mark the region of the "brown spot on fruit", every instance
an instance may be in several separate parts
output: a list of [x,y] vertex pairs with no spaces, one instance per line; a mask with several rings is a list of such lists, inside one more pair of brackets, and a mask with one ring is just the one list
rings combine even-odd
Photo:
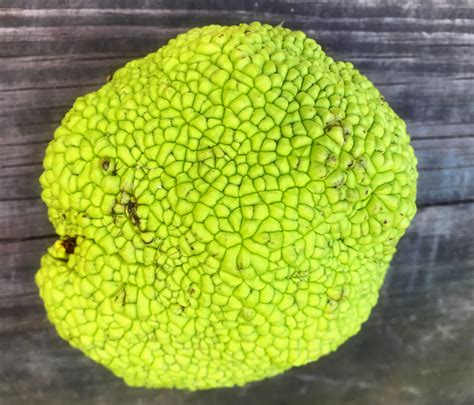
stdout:
[[103,159],[101,163],[101,165],[103,169],[103,170],[107,171],[109,169],[110,165],[110,161],[107,159]]
[[75,249],[77,245],[77,238],[73,237],[66,236],[66,238],[62,240],[61,239],[61,244],[65,250],[67,254],[73,254]]

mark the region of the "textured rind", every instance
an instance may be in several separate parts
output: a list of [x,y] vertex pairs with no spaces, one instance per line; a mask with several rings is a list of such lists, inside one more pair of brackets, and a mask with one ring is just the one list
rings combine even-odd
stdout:
[[199,389],[245,384],[315,360],[335,349],[358,331],[373,307],[397,242],[415,214],[416,159],[403,123],[370,82],[349,63],[333,62],[313,39],[284,28],[253,23],[230,27],[212,26],[194,29],[173,39],[165,47],[118,70],[101,89],[78,99],[66,115],[47,148],[41,184],[51,220],[60,238],[43,257],[36,279],[49,316],[60,336],[134,386]]

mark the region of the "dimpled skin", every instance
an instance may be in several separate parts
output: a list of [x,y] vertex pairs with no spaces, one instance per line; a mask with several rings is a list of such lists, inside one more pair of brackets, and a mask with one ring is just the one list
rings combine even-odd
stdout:
[[78,99],[65,117],[46,150],[41,182],[50,217],[60,238],[43,257],[36,279],[49,316],[61,337],[133,386],[199,389],[237,385],[271,376],[326,355],[358,332],[373,307],[397,242],[415,214],[416,159],[403,123],[370,82],[349,63],[332,61],[315,41],[285,28],[254,23],[228,27],[214,25],[195,29],[178,36],[161,49],[118,70],[103,88]]

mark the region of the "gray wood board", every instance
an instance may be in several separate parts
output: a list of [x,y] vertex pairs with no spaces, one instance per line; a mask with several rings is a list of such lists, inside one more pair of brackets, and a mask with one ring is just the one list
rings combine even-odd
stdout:
[[[210,1],[84,1],[0,1],[0,404],[27,404],[42,401],[52,404],[239,404],[244,401],[249,404],[474,404],[474,353],[473,336],[474,246],[471,239],[474,219],[474,2],[439,0],[400,2],[395,0],[319,1],[314,2]],[[169,390],[147,390],[130,388],[61,340],[48,322],[33,280],[41,254],[56,239],[40,197],[38,180],[44,150],[55,128],[76,97],[98,88],[109,74],[129,60],[154,51],[175,35],[194,26],[258,20],[307,31],[332,57],[351,61],[376,84],[390,104],[406,120],[419,161],[418,215],[400,244],[381,293],[380,302],[360,333],[337,351],[315,363],[292,370],[280,376],[240,388],[193,393]]]

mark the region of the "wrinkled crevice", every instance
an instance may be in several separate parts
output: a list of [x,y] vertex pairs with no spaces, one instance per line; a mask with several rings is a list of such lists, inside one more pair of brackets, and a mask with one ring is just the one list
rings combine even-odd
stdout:
[[61,240],[61,245],[64,247],[66,254],[73,254],[75,249],[77,245],[77,238],[75,237],[66,236],[62,239]]

